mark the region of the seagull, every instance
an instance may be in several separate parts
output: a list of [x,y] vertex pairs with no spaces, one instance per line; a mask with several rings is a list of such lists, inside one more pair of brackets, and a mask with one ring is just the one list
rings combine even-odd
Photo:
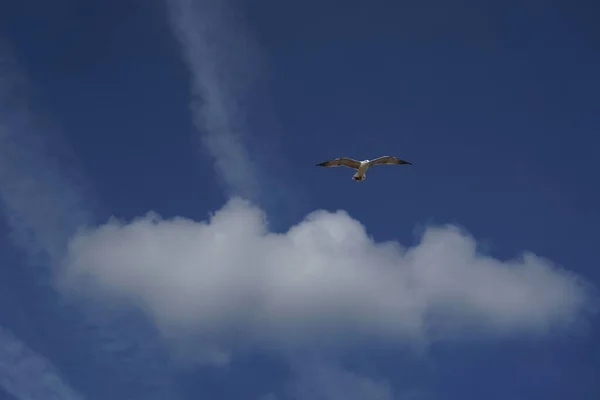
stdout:
[[380,164],[395,165],[403,164],[412,165],[410,162],[391,156],[382,156],[372,160],[367,160],[359,161],[346,157],[342,157],[316,164],[316,166],[329,167],[334,167],[345,166],[357,170],[357,172],[351,178],[359,182],[360,182],[366,179],[366,172],[369,167]]

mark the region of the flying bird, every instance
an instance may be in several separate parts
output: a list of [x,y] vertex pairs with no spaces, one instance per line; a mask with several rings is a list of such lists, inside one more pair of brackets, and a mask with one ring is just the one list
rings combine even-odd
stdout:
[[336,167],[343,166],[351,168],[357,171],[352,177],[356,181],[360,182],[366,179],[366,173],[367,169],[375,165],[383,164],[392,165],[399,165],[403,164],[412,165],[410,162],[391,156],[383,156],[372,160],[366,160],[360,161],[345,157],[336,158],[322,163],[316,164],[316,166],[329,167]]

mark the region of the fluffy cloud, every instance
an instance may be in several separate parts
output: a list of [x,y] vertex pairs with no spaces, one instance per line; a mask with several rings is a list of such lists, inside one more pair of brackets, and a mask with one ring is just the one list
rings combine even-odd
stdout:
[[416,247],[406,248],[395,242],[377,243],[369,236],[364,227],[345,212],[316,211],[283,234],[269,232],[266,219],[261,210],[242,200],[233,199],[207,221],[199,222],[183,218],[165,220],[151,214],[128,223],[112,220],[96,229],[83,231],[71,239],[60,279],[63,289],[106,296],[130,302],[144,309],[155,320],[165,336],[205,343],[213,356],[224,361],[225,354],[217,349],[231,349],[236,346],[258,346],[264,349],[297,350],[307,346],[343,345],[368,340],[390,343],[452,339],[467,334],[490,334],[541,333],[553,328],[567,327],[581,316],[587,306],[588,292],[586,283],[578,277],[532,254],[504,262],[478,253],[474,239],[453,226],[428,228]]

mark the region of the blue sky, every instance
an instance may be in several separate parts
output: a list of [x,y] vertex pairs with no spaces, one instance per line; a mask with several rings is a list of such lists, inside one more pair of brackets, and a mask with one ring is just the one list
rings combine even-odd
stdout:
[[[29,0],[0,6],[0,399],[220,399],[292,400],[383,399],[596,399],[599,395],[600,331],[596,311],[599,276],[596,248],[600,193],[595,162],[600,101],[598,7],[594,2],[465,2],[459,5],[439,0],[412,2],[310,0],[305,2],[184,0],[78,2]],[[414,166],[377,166],[360,185],[351,180],[352,170],[315,168],[315,164],[342,155],[364,160],[388,153],[411,161]]]

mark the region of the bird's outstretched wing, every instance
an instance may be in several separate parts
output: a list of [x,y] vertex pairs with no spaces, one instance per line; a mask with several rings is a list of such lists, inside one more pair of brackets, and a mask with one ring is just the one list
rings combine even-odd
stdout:
[[356,160],[349,158],[345,157],[341,157],[339,158],[334,159],[321,163],[320,163],[315,166],[330,167],[336,167],[343,166],[355,169],[358,169],[360,166],[360,162]]
[[403,164],[412,165],[412,163],[392,156],[382,156],[370,161],[369,166],[377,165],[381,164],[392,165],[399,165]]

